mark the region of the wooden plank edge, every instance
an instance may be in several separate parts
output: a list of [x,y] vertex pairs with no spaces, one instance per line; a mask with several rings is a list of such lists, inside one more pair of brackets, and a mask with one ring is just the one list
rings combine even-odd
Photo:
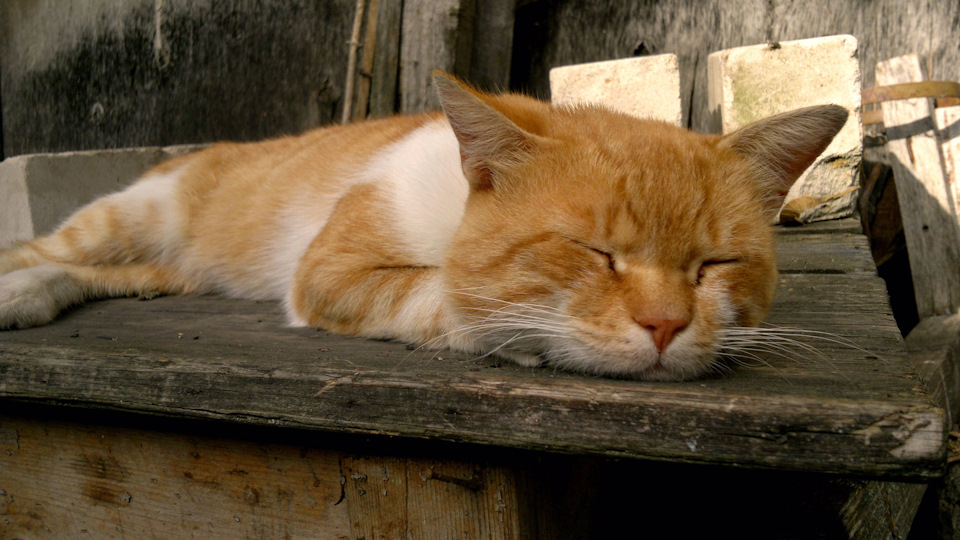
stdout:
[[[544,389],[543,384],[496,384],[465,378],[441,388],[422,377],[414,381],[385,374],[365,373],[360,377],[326,375],[285,381],[233,373],[161,372],[119,373],[113,382],[107,369],[86,369],[81,358],[77,364],[41,369],[0,363],[4,379],[0,387],[0,397],[10,400],[69,403],[88,407],[337,432],[433,439],[555,452],[699,463],[917,479],[937,477],[943,473],[947,425],[943,409],[934,406],[894,402],[771,396],[732,396],[722,402],[703,398],[697,392],[646,387],[633,395],[597,395],[588,390],[578,391],[574,381]],[[147,389],[210,387],[209,396],[151,394]],[[244,388],[242,396],[212,390],[216,388]],[[272,398],[284,393],[283,408],[272,407]],[[98,381],[99,387],[82,384],[78,381]]]
[[922,320],[910,333],[905,340],[909,360],[924,381],[934,403],[945,410],[948,427],[956,424],[960,419],[960,315],[930,317]]

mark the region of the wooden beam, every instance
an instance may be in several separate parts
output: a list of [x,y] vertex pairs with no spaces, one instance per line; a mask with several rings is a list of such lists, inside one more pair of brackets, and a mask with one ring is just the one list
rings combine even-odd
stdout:
[[471,47],[473,39],[474,0],[405,0],[403,7],[400,74],[400,112],[411,113],[439,109],[439,102],[432,84],[432,74],[434,70],[465,76],[469,74]]
[[960,105],[937,108],[936,113],[937,126],[944,166],[945,176],[950,206],[955,221],[960,225]]
[[132,537],[179,538],[197,535],[206,538],[346,538],[351,532],[347,505],[338,505],[342,492],[337,452],[314,449],[304,451],[296,446],[201,437],[166,432],[0,415],[0,527],[3,538],[46,536],[58,538],[113,538]]
[[402,13],[402,0],[377,0],[376,45],[372,70],[368,113],[368,117],[379,117],[392,115],[397,111],[396,100],[400,54],[401,17]]
[[505,91],[509,89],[511,65],[512,59],[516,0],[487,0],[476,3],[476,16],[473,34],[478,37],[472,41],[472,52],[469,75],[469,81],[480,88],[492,91]]
[[[952,204],[942,163],[932,104],[928,98],[917,98],[883,103],[883,115],[889,141],[888,145],[902,213],[918,311],[920,318],[955,313],[960,306],[960,230],[951,208]],[[924,80],[917,54],[912,54],[878,62],[876,66],[876,83],[881,86]]]

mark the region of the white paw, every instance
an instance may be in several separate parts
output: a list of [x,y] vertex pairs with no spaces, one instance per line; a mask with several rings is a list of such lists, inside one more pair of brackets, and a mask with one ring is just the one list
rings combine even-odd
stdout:
[[30,268],[16,270],[0,276],[0,329],[24,328],[46,324],[53,320],[63,309],[82,300],[82,290],[78,283],[63,268],[53,265],[43,265]]

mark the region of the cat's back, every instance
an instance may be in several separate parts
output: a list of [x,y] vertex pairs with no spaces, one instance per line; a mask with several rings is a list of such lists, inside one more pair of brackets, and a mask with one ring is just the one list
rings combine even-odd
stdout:
[[459,163],[453,136],[449,134],[453,155],[442,159],[432,139],[450,130],[441,114],[396,117],[316,129],[298,136],[284,137],[257,143],[220,143],[199,152],[161,165],[145,175],[145,181],[157,177],[175,179],[182,234],[181,269],[222,285],[214,288],[239,295],[275,298],[283,294],[300,257],[327,222],[337,203],[358,184],[375,183],[388,193],[386,199],[398,201],[395,206],[404,206],[401,201],[417,201],[417,194],[431,191],[428,186],[401,187],[426,175],[416,170],[419,164]]

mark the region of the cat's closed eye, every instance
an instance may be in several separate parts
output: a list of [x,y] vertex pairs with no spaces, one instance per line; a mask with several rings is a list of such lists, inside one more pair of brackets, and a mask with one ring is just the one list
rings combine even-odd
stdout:
[[722,258],[718,259],[712,259],[706,260],[700,263],[694,285],[700,286],[702,281],[706,276],[709,268],[724,265],[732,265],[740,262],[740,260],[735,258]]
[[564,235],[563,238],[573,243],[586,250],[588,250],[601,257],[605,260],[610,271],[617,273],[615,266],[615,260],[614,255],[602,249],[593,246],[587,243]]

